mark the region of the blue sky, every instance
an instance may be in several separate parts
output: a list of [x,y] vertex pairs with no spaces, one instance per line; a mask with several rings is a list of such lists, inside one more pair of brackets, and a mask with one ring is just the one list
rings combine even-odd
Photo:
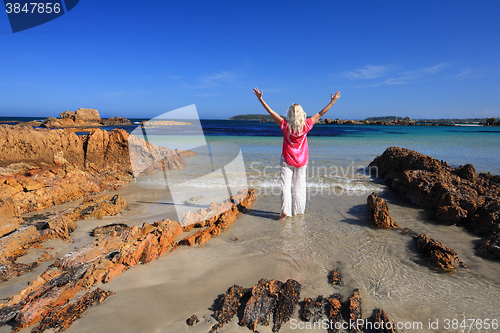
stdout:
[[415,118],[480,117],[500,116],[500,1],[410,1],[334,1],[242,1],[172,1],[82,0],[71,12],[43,25],[13,35],[6,14],[0,13],[0,116],[56,116],[61,112],[82,107],[98,109],[102,117],[122,116],[146,118],[195,103],[201,118],[224,119],[236,114],[265,113],[251,91],[256,86],[264,91],[264,98],[276,112],[283,114],[292,103],[300,103],[310,116],[329,102],[330,93],[341,89],[342,96],[326,118],[363,119],[370,116],[395,115]]

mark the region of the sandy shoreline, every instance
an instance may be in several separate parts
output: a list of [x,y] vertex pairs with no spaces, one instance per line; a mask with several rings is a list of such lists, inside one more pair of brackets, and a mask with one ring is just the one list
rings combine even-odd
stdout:
[[[234,284],[250,288],[261,278],[284,280],[292,278],[302,283],[301,298],[340,292],[347,299],[355,288],[360,288],[363,295],[363,308],[367,317],[375,307],[381,307],[396,321],[417,321],[463,315],[494,316],[496,309],[500,304],[498,300],[500,281],[497,275],[500,265],[474,256],[471,245],[478,237],[472,236],[459,228],[433,224],[431,212],[412,207],[389,190],[381,193],[389,202],[393,219],[401,225],[435,237],[456,250],[462,260],[471,266],[471,271],[452,274],[441,274],[420,263],[420,259],[408,238],[390,230],[373,229],[366,218],[366,196],[319,196],[310,198],[305,216],[290,218],[283,222],[274,220],[278,213],[279,196],[260,196],[245,215],[240,216],[233,226],[201,247],[183,247],[146,265],[139,265],[108,282],[97,286],[116,293],[101,304],[92,307],[66,331],[71,332],[208,332],[215,322],[209,309],[216,298]],[[81,221],[72,236],[76,243],[67,244],[58,240],[61,252],[91,240],[88,233],[94,226],[117,222],[138,224],[155,221],[174,211],[160,191],[144,190],[130,184],[115,192],[123,195],[133,208],[122,215],[103,219]],[[329,285],[326,276],[334,266],[342,268],[345,285],[340,287]],[[238,326],[234,318],[221,332],[246,332],[247,328]],[[190,328],[184,321],[195,313],[202,322]],[[295,332],[289,324],[285,324],[280,332]],[[2,285],[3,298],[13,288]],[[260,326],[259,332],[271,332],[271,328]],[[3,326],[0,332],[10,332],[10,326]],[[423,304],[427,306],[415,310],[415,306]],[[30,274],[20,278],[30,281]]]

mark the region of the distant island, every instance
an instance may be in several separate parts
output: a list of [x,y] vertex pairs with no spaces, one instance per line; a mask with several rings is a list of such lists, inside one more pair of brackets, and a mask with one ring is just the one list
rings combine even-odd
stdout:
[[252,121],[272,121],[272,117],[268,114],[247,114],[243,115],[237,115],[230,118],[229,119],[229,120],[233,120]]
[[[363,120],[351,120],[347,119],[343,120],[337,118],[332,120],[328,118],[320,119],[319,123],[322,124],[345,125],[411,125],[444,126],[469,125],[488,126],[500,126],[500,118],[453,118],[431,119],[417,119],[415,120],[408,117],[390,116],[377,116],[375,117],[369,117]],[[228,120],[250,121],[267,122],[271,122],[273,121],[270,115],[266,114],[247,114],[243,115],[237,115],[230,118]]]

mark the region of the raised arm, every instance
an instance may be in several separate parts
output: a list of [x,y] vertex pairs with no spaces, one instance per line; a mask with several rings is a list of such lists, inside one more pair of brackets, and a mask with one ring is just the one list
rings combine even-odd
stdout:
[[340,91],[336,91],[338,92],[334,95],[332,92],[331,96],[331,100],[330,103],[326,106],[319,112],[311,117],[313,124],[317,123],[320,118],[325,114],[327,113],[330,108],[334,105],[336,101],[341,95],[340,96]]
[[262,98],[263,92],[258,89],[259,88],[254,88],[253,91],[261,103],[262,105],[271,116],[275,122],[279,125],[281,125],[283,118],[280,116],[268,106]]

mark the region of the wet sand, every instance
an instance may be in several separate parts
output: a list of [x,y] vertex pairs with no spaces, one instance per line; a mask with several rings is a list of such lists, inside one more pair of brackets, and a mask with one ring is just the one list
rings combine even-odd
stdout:
[[[234,284],[250,288],[261,278],[285,280],[291,277],[302,284],[301,299],[340,292],[346,299],[351,296],[354,288],[359,288],[363,297],[363,317],[368,317],[375,308],[383,308],[395,322],[421,321],[425,326],[431,320],[474,318],[478,319],[497,318],[500,305],[500,263],[488,261],[474,255],[473,244],[478,238],[457,227],[439,225],[433,217],[433,213],[410,205],[382,185],[374,184],[380,188],[379,195],[388,201],[391,216],[399,225],[427,235],[456,250],[460,258],[471,269],[451,274],[441,274],[423,263],[411,238],[392,230],[380,230],[370,227],[366,212],[366,198],[370,192],[357,196],[343,195],[314,195],[309,198],[305,215],[277,221],[280,196],[260,194],[247,213],[239,217],[233,226],[201,247],[182,247],[148,264],[136,266],[99,287],[116,293],[99,305],[91,307],[66,332],[188,332],[195,333],[208,332],[215,322],[209,309],[216,298]],[[168,218],[174,214],[173,207],[165,191],[143,190],[131,184],[115,192],[124,196],[132,208],[121,215],[100,220],[94,219],[79,221],[77,230],[71,235],[75,243],[56,241],[47,242],[43,246],[54,246],[54,252],[65,253],[88,243],[93,239],[88,234],[95,226],[115,223],[140,224]],[[53,261],[50,261],[28,274],[0,285],[1,297],[8,297],[22,288]],[[327,275],[335,266],[341,269],[345,284],[341,287],[328,285]],[[247,332],[248,328],[237,326],[236,317],[220,331],[225,332]],[[186,326],[186,320],[195,313],[201,322],[193,327]],[[399,330],[403,332],[445,332],[441,325],[441,330]],[[297,332],[286,323],[280,332]],[[259,327],[259,332],[271,332],[271,327]],[[9,332],[11,327],[3,326],[0,332]],[[312,332],[325,330],[307,330]]]

